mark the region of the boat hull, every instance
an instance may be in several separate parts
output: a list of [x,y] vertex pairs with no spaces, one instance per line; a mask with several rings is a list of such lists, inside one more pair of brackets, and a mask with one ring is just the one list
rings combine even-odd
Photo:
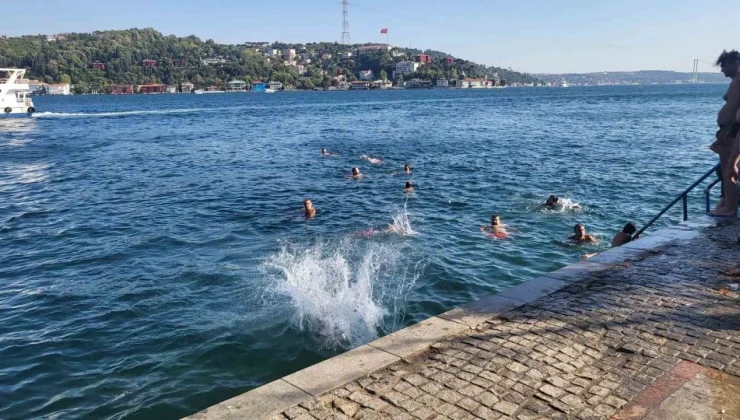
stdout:
[[0,119],[9,119],[14,118],[12,119],[19,118],[28,118],[32,117],[32,114],[26,113],[6,113],[0,112]]

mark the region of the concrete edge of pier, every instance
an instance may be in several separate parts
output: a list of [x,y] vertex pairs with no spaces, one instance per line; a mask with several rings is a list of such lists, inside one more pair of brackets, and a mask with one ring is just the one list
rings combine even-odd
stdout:
[[641,258],[675,242],[694,238],[700,234],[700,230],[717,224],[717,220],[708,216],[701,216],[673,226],[653,232],[647,236],[618,248],[609,249],[588,260],[575,263],[491,295],[427,319],[344,353],[222,402],[185,418],[189,420],[258,419],[269,417],[402,360],[429,349],[434,344],[450,336],[474,329],[492,319],[585,279],[590,275]]

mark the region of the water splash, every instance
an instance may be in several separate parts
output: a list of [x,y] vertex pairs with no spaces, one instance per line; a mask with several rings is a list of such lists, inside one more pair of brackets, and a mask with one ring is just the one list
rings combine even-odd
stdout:
[[405,201],[402,211],[392,217],[392,223],[388,226],[389,232],[394,233],[405,236],[412,235],[418,235],[418,232],[414,231],[411,226],[409,218],[409,214],[407,210],[407,201]]
[[564,198],[560,197],[558,201],[557,206],[553,208],[546,207],[542,207],[542,211],[546,212],[555,213],[562,213],[579,212],[583,210],[583,208],[580,203],[568,198]]
[[302,330],[307,330],[319,336],[323,346],[330,348],[351,348],[368,342],[376,338],[381,331],[390,331],[398,328],[404,317],[407,296],[419,275],[422,265],[418,263],[409,263],[402,251],[405,245],[363,241],[348,237],[334,243],[324,240],[307,247],[286,245],[276,254],[267,259],[263,267],[273,280],[272,292],[289,300],[295,325]]
[[156,110],[158,109],[146,110],[140,110],[111,112],[89,113],[67,113],[45,112],[34,113],[33,118],[85,118],[110,117],[145,115],[177,114],[200,112],[210,112],[234,109],[222,107],[220,108],[196,108],[174,109]]

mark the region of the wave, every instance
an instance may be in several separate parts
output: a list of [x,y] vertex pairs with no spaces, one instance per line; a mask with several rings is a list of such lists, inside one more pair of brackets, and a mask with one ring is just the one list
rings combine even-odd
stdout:
[[294,315],[294,323],[300,330],[307,330],[320,337],[324,346],[331,348],[351,348],[371,341],[377,337],[379,331],[389,331],[397,328],[405,315],[405,304],[407,296],[419,275],[421,264],[407,261],[408,255],[402,252],[406,245],[363,241],[349,236],[337,241],[322,240],[306,247],[287,245],[265,262],[263,267],[274,280],[271,292],[288,300]]
[[67,113],[45,112],[38,112],[33,115],[34,118],[86,118],[109,117],[140,115],[151,115],[174,114],[200,112],[209,112],[236,109],[232,108],[220,107],[222,108],[196,108],[178,109],[156,110],[142,110],[124,111],[112,112],[90,113]]

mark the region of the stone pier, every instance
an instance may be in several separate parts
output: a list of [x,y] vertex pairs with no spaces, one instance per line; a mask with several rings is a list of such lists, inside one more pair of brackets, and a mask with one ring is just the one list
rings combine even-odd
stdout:
[[740,279],[725,277],[722,272],[740,261],[740,223],[698,218],[652,234],[632,243],[562,269],[427,320],[194,414],[190,419],[272,419],[276,420],[379,419],[411,420],[448,419],[717,419],[740,420],[740,295],[736,285]]

